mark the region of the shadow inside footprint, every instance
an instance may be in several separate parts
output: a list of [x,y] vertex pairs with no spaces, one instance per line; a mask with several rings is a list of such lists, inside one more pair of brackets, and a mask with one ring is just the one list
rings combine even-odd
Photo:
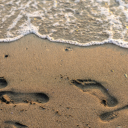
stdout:
[[5,77],[0,77],[0,89],[3,88],[5,88],[7,85],[7,81],[3,78]]
[[46,94],[42,93],[19,93],[11,91],[4,91],[0,92],[0,98],[1,102],[5,102],[6,104],[13,103],[17,103],[15,104],[20,103],[30,103],[34,102],[41,103],[45,103],[49,101],[49,98]]
[[125,109],[128,109],[128,105],[125,106],[120,108],[119,108],[113,111],[107,112],[104,113],[99,116],[101,120],[107,122],[105,121],[110,121],[118,117],[118,112]]
[[72,85],[73,84],[85,92],[87,92],[93,95],[95,95],[99,100],[100,98],[101,103],[105,105],[103,106],[107,106],[112,107],[117,105],[118,103],[117,99],[109,94],[108,90],[101,84],[93,80],[87,79],[78,79],[76,80],[71,80]]
[[6,121],[3,123],[5,123],[16,126],[18,128],[20,128],[29,127],[18,122],[12,121]]

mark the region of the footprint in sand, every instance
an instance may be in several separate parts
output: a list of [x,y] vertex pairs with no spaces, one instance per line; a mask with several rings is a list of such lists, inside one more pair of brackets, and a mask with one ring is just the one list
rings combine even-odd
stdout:
[[5,121],[4,123],[8,124],[13,126],[13,128],[26,128],[29,127],[25,125],[18,122],[12,121]]
[[78,79],[76,80],[71,80],[71,83],[76,86],[80,89],[84,91],[85,92],[87,92],[91,94],[96,96],[104,106],[113,107],[117,105],[118,103],[117,99],[111,95],[109,93],[107,89],[101,84],[93,80],[87,79]]
[[14,103],[12,104],[25,103],[31,103],[31,104],[36,102],[37,103],[45,103],[49,101],[49,98],[46,94],[42,93],[19,93],[11,91],[1,91],[0,94],[0,100],[1,102],[5,102],[7,104]]
[[106,112],[102,114],[99,116],[102,121],[107,122],[112,120],[118,117],[119,112],[123,110],[128,109],[128,105],[125,106],[112,111],[108,112]]
[[0,77],[0,89],[5,88],[7,86],[7,82],[5,78],[4,80],[4,77]]
[[[49,101],[49,97],[44,93],[23,93],[11,91],[0,91],[0,101],[5,103],[7,104],[11,104],[26,103],[34,104],[37,103],[45,103]],[[9,126],[6,127],[12,128],[10,127],[15,128],[20,128],[29,127],[16,121],[6,121],[3,123],[7,123],[5,124]],[[0,89],[6,87],[7,85],[7,81],[3,78],[5,77],[0,77]]]

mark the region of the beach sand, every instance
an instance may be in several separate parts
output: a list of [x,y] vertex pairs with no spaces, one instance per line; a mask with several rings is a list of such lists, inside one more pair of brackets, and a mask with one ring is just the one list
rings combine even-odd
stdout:
[[24,37],[14,42],[8,43],[0,43],[0,128],[20,128],[24,127],[33,128],[127,128],[128,124],[128,74],[128,49],[121,48],[112,44],[108,44],[88,47],[81,47],[73,45],[51,42],[45,39],[41,39],[32,34]]

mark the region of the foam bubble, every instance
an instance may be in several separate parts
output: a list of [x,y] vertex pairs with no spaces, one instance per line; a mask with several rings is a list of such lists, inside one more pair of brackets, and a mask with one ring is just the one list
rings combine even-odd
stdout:
[[42,0],[9,0],[11,1],[6,0],[2,0],[0,4],[0,42],[8,42],[17,40],[22,37],[28,34],[33,33],[42,38],[46,38],[51,41],[55,42],[67,43],[82,46],[88,46],[97,44],[112,43],[122,47],[128,48],[128,3],[124,0],[117,0],[113,1],[109,0],[73,0],[75,1],[69,0],[55,0],[51,1],[47,0],[40,1]]

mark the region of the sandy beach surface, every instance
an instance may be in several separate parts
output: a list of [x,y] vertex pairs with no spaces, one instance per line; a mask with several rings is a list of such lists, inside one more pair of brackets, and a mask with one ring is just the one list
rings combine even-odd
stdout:
[[111,44],[100,45],[98,46],[82,47],[54,42],[43,39],[41,39],[34,35],[27,35],[19,40],[9,43],[0,43],[0,128],[22,128],[26,127],[31,128],[128,128],[128,49],[121,48]]

